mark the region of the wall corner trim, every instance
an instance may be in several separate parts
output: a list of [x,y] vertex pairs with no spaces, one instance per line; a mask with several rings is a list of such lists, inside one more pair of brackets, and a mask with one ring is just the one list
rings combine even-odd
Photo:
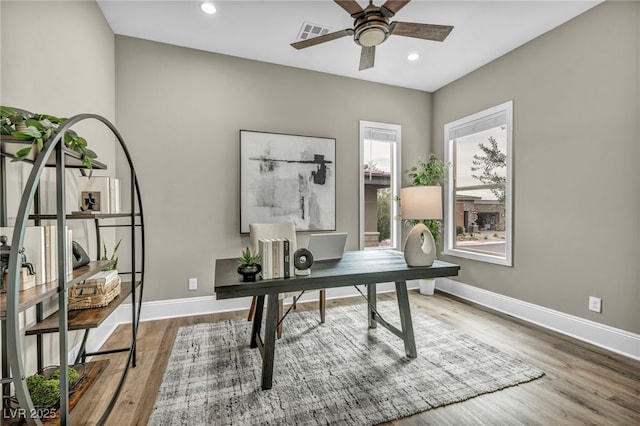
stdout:
[[640,361],[640,335],[561,312],[492,292],[447,278],[437,278],[436,283],[436,288],[441,291],[543,327]]

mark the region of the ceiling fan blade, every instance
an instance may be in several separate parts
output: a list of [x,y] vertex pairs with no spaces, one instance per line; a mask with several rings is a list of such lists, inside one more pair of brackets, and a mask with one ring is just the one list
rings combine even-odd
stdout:
[[334,0],[335,2],[351,15],[351,16],[360,14],[364,12],[364,11],[360,5],[354,0]]
[[400,22],[393,22],[391,28],[391,34],[396,35],[423,39],[437,41],[444,41],[447,37],[454,27],[452,26],[448,26],[427,24]]
[[312,46],[329,41],[341,38],[346,36],[353,35],[353,31],[354,30],[350,29],[343,30],[315,37],[305,40],[297,42],[291,44],[291,46],[297,49],[301,49]]
[[394,16],[398,11],[408,4],[410,0],[388,0],[381,6],[381,11],[383,15],[389,18]]
[[362,46],[359,68],[360,71],[368,69],[374,67],[375,55],[375,46],[368,47]]

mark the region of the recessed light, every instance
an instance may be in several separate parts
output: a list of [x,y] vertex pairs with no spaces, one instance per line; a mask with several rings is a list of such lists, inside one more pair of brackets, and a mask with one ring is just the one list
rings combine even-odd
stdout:
[[411,61],[416,61],[421,56],[417,53],[410,53],[407,57],[408,60]]
[[212,3],[208,2],[205,2],[201,3],[201,10],[206,13],[208,14],[212,14],[216,13],[216,8]]

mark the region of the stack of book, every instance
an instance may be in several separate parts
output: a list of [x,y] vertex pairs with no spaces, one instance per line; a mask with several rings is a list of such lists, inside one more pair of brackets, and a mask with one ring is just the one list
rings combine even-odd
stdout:
[[112,270],[108,271],[102,271],[81,283],[69,288],[68,293],[68,306],[70,310],[97,308],[107,306],[114,298],[120,294],[121,288],[121,280],[117,270]]
[[289,239],[263,239],[258,241],[258,251],[262,260],[262,275],[263,279],[286,278],[293,276],[294,270],[291,254],[291,245]]

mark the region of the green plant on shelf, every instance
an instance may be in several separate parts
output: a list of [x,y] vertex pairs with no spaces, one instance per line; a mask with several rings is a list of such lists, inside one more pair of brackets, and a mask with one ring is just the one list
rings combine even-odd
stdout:
[[[17,111],[11,108],[4,106],[0,106],[0,134],[12,136],[19,140],[26,142],[31,142],[31,144],[17,151],[12,161],[21,161],[26,159],[30,153],[34,150],[38,152],[42,150],[45,143],[57,134],[58,128],[65,123],[68,119],[45,114],[32,114],[21,111]],[[64,132],[63,139],[65,146],[81,155],[82,162],[87,169],[92,170],[92,165],[91,161],[97,157],[96,153],[87,147],[88,145],[87,140],[78,135],[75,131],[69,129]]]
[[116,244],[110,257],[108,257],[106,243],[103,242],[103,254],[101,258],[101,260],[106,261],[111,260],[115,260],[114,264],[108,267],[103,269],[103,271],[117,270],[118,260],[118,256],[117,258],[116,254],[120,246],[122,240],[119,240],[117,244]]
[[[60,398],[60,371],[58,367],[48,379],[43,374],[35,374],[27,377],[26,380],[27,386],[34,406],[39,407],[50,407],[56,405]],[[70,389],[80,378],[80,374],[73,368],[68,368],[68,382]]]

